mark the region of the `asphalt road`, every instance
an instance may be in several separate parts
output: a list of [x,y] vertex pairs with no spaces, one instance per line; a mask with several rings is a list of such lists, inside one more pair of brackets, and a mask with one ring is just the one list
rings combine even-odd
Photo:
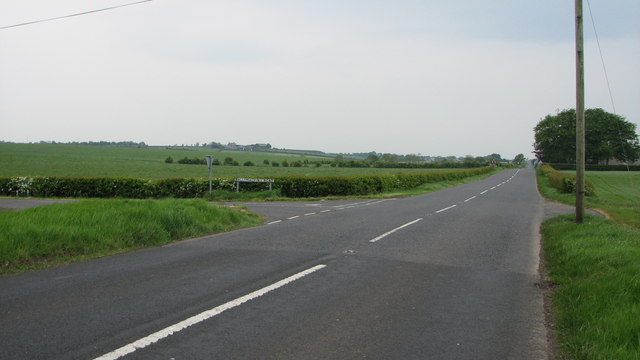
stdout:
[[536,191],[534,170],[506,170],[484,180],[429,194],[402,199],[245,204],[268,218],[263,226],[185,241],[168,245],[0,279],[0,359],[180,359],[546,359],[547,351],[542,292],[538,287],[539,226],[543,213],[543,201]]

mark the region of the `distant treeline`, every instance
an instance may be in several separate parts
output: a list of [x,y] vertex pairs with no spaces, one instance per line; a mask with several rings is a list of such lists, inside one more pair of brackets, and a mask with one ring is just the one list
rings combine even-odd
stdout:
[[76,142],[78,141],[70,142],[43,141],[36,143],[31,144],[51,144],[74,145],[83,145],[106,146],[116,146],[139,147],[145,147],[149,146],[143,142],[123,141],[118,142],[110,141],[101,141],[93,142],[95,141],[81,142]]

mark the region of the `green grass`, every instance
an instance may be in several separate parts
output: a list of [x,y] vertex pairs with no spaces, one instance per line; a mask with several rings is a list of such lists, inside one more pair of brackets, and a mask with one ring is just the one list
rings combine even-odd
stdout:
[[[204,155],[212,155],[222,162],[226,157],[230,157],[242,164],[247,161],[253,162],[256,166],[214,166],[213,171],[214,177],[265,177],[288,174],[297,175],[344,175],[426,171],[428,169],[389,169],[367,168],[335,168],[327,165],[317,168],[312,165],[308,167],[276,167],[264,165],[263,160],[281,162],[330,160],[330,158],[317,156],[285,154],[274,152],[261,152],[225,151],[191,147],[182,148],[170,147],[143,147],[103,146],[48,144],[20,144],[0,143],[0,176],[97,176],[136,177],[146,179],[155,179],[175,177],[193,177],[208,178],[209,174],[207,165],[197,165],[177,164],[175,161],[185,157],[204,159]],[[174,164],[168,164],[164,161],[169,155],[174,159]]]
[[221,206],[212,205],[201,199],[186,200],[167,199],[163,200],[83,200],[78,202],[52,205],[16,211],[0,211],[0,274],[4,275],[23,271],[36,269],[72,261],[106,255],[139,248],[164,244],[172,241],[260,224],[261,218],[248,212]]
[[544,223],[542,229],[547,268],[552,279],[558,286],[553,298],[556,314],[556,324],[561,351],[566,358],[579,359],[640,359],[640,230],[625,226],[618,225],[609,220],[587,216],[584,224],[577,225],[570,214],[552,219]]
[[[543,243],[547,270],[552,281],[557,284],[553,299],[562,358],[583,359],[640,359],[640,231],[639,220],[640,194],[638,173],[616,172],[588,172],[587,177],[595,186],[596,196],[586,197],[586,206],[605,210],[612,218],[606,219],[587,216],[583,224],[576,225],[574,215],[567,215],[548,220],[542,226]],[[544,196],[570,204],[575,204],[575,194],[561,194],[549,186],[545,178],[538,176],[539,189]]]
[[[595,186],[595,195],[585,197],[585,203],[586,207],[596,209],[604,210],[615,222],[631,226],[640,229],[640,172],[606,172],[588,171],[585,178]],[[552,199],[571,205],[575,204],[575,194],[563,194],[552,188],[548,184],[547,179],[539,176],[538,179],[541,193],[546,197]]]

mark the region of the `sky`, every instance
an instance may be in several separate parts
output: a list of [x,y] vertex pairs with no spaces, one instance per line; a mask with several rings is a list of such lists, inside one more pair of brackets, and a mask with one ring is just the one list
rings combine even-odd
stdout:
[[[235,142],[239,144],[269,143],[278,148],[309,149],[335,153],[370,152],[440,156],[481,156],[496,153],[510,159],[521,153],[532,159],[533,128],[544,117],[575,106],[574,1],[570,0],[456,0],[326,0],[322,1],[300,0],[156,0],[116,9],[0,30],[0,141],[20,142],[133,141],[156,145]],[[640,0],[590,0],[615,106],[615,111],[640,127]],[[3,0],[0,4],[0,27],[125,4],[129,0]],[[586,107],[614,112],[586,0],[584,4]]]

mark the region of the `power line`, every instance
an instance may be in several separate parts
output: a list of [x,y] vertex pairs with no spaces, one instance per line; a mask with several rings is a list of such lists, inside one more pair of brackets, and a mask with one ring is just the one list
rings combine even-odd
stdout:
[[89,14],[99,12],[110,10],[123,7],[134,5],[147,2],[154,1],[152,0],[143,0],[134,2],[115,6],[78,13],[56,17],[52,18],[44,19],[22,23],[8,26],[0,27],[0,30],[16,27],[28,25],[60,19],[67,18]]
[[589,0],[587,0],[587,3],[591,20],[593,27],[601,61],[608,90],[614,114],[617,113],[611,88],[607,71],[602,51],[594,19]]

